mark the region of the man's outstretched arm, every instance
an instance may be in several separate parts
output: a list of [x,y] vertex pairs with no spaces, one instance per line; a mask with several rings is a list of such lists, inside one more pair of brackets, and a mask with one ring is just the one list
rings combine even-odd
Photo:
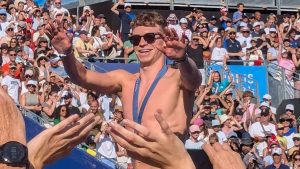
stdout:
[[[182,86],[187,89],[193,91],[195,91],[200,85],[202,81],[202,78],[195,63],[192,59],[188,58],[186,58],[180,63],[178,65],[181,75]],[[187,57],[186,55],[185,57]]]
[[57,51],[62,54],[66,54],[68,56],[63,57],[62,60],[65,68],[72,81],[76,84],[88,89],[99,92],[106,93],[113,93],[121,91],[121,80],[123,75],[124,75],[123,71],[114,71],[107,73],[103,73],[95,72],[88,70],[74,57],[71,41],[69,37],[64,33],[63,32],[59,32],[52,40],[52,44]]

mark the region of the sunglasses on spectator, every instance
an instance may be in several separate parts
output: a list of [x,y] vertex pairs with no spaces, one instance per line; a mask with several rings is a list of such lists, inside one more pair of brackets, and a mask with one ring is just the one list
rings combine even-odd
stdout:
[[291,119],[279,119],[280,124],[281,123],[286,122],[291,122],[293,120]]
[[17,56],[17,54],[8,54],[11,56]]
[[293,110],[287,109],[286,108],[286,112],[288,111],[291,112],[295,112]]
[[66,112],[68,110],[64,109],[61,109],[61,112]]
[[294,158],[294,161],[300,161],[300,158]]
[[219,128],[221,126],[218,125],[216,125],[211,127],[215,128]]
[[14,29],[11,28],[7,29],[7,31],[14,31],[12,30]]
[[263,117],[269,116],[269,113],[262,113],[261,116],[265,116]]
[[32,84],[29,84],[26,86],[36,88],[36,86]]
[[277,33],[273,31],[272,31],[269,33]]
[[235,35],[237,33],[233,32],[230,32],[229,35]]
[[194,131],[196,132],[190,132],[193,134],[200,134],[200,132],[198,131]]
[[300,138],[293,138],[293,141],[300,141]]
[[18,68],[15,67],[13,67],[9,69],[13,70],[16,70]]
[[25,78],[31,78],[33,77],[29,75],[25,75]]
[[130,38],[131,41],[134,46],[138,46],[142,38],[149,44],[150,44],[154,43],[157,38],[156,39],[156,35],[160,35],[157,33],[147,33],[142,36],[138,35],[132,35]]
[[17,41],[11,41],[11,43],[17,43]]
[[283,128],[277,128],[277,130],[283,130],[285,128],[281,127]]
[[1,16],[6,16],[6,14],[2,14],[4,13],[0,14],[0,16],[3,15]]
[[250,33],[250,31],[244,31],[241,33]]
[[55,2],[55,4],[61,4],[61,2]]

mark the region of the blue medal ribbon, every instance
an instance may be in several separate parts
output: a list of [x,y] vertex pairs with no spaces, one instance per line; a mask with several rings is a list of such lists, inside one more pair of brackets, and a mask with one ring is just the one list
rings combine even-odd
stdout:
[[168,69],[168,67],[165,60],[164,65],[160,71],[158,73],[155,78],[146,94],[141,106],[139,113],[138,112],[138,97],[139,93],[140,85],[141,80],[140,77],[136,80],[134,88],[133,101],[133,120],[137,123],[141,124],[142,119],[144,111],[145,108],[148,101],[156,86],[159,81],[166,73]]

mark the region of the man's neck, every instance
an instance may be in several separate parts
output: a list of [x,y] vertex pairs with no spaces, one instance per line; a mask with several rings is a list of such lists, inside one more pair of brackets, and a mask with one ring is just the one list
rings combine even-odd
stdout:
[[153,62],[146,65],[144,65],[141,63],[140,71],[140,75],[141,79],[146,80],[146,81],[154,79],[158,73],[162,68],[164,64],[165,60],[164,56],[163,55],[161,56],[155,61],[153,61]]
[[261,122],[261,123],[266,126],[270,123],[268,121],[264,121],[266,122]]
[[281,163],[282,162],[278,163],[275,163],[274,161],[273,165],[278,168],[280,167]]

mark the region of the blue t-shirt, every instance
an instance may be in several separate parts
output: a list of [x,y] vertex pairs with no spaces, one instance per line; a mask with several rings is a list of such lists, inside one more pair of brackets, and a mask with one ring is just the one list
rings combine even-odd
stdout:
[[120,12],[119,13],[119,17],[121,21],[121,32],[124,33],[130,33],[130,24],[136,17],[135,13],[131,12],[127,13],[122,11]]
[[185,148],[188,149],[194,150],[198,150],[202,149],[202,147],[204,143],[202,141],[194,142],[190,139],[189,139],[185,141]]

